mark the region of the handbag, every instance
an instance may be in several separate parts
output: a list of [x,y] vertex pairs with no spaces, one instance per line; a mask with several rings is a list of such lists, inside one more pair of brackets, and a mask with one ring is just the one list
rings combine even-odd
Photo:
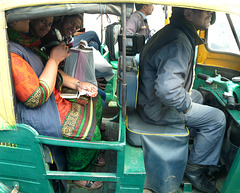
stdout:
[[82,82],[88,82],[93,84],[96,86],[97,86],[97,82],[95,72],[95,67],[93,55],[93,48],[88,47],[90,48],[85,48],[81,49],[77,48],[72,48],[70,49],[71,55],[66,59],[64,68],[64,72],[69,75],[77,79]]

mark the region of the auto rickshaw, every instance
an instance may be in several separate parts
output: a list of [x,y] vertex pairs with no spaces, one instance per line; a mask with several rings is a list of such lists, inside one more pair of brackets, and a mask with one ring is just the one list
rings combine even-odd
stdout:
[[[134,3],[158,4],[164,6],[166,25],[170,16],[169,10],[171,6],[183,7],[216,11],[216,21],[208,30],[199,32],[201,36],[206,38],[209,43],[198,47],[196,57],[196,77],[193,88],[199,89],[203,95],[207,104],[221,109],[227,117],[227,130],[223,147],[224,163],[226,170],[222,171],[221,176],[215,183],[221,193],[231,193],[240,192],[240,186],[238,179],[240,170],[239,166],[240,154],[238,150],[239,144],[239,103],[240,91],[239,87],[240,77],[240,29],[239,22],[240,4],[234,0],[224,1],[192,1],[188,0],[178,1],[173,0],[137,1],[117,1],[71,0],[67,1],[61,0],[37,0],[33,2],[28,0],[16,1],[0,0],[0,47],[1,59],[0,84],[0,193],[16,192],[27,193],[51,193],[63,191],[59,184],[61,180],[84,180],[103,181],[103,188],[94,191],[107,193],[114,192],[138,193],[150,191],[162,193],[169,192],[199,192],[183,179],[184,172],[187,160],[187,155],[190,141],[188,128],[182,126],[175,130],[170,126],[158,126],[145,123],[136,112],[136,105],[138,82],[138,66],[134,59],[144,45],[139,37],[126,35],[126,21],[133,11]],[[108,127],[106,133],[111,139],[98,142],[92,142],[60,139],[53,137],[39,135],[37,131],[29,125],[18,123],[16,105],[16,98],[13,85],[7,31],[7,22],[28,19],[73,14],[75,13],[88,13],[113,14],[121,17],[120,28],[115,36],[114,44],[119,43],[118,49],[114,50],[119,56],[113,60],[110,56],[110,50],[105,53],[105,57],[113,66],[116,74],[108,88],[112,92],[108,99],[110,104],[113,100],[117,106],[107,108],[109,117],[103,118]],[[111,157],[104,170],[85,172],[60,171],[52,169],[51,152],[46,150],[45,145],[85,148],[106,150],[106,157]],[[159,149],[158,159],[156,159],[150,150],[148,141],[158,141],[162,143],[156,143]],[[67,189],[68,193],[81,192],[89,192],[67,183]]]

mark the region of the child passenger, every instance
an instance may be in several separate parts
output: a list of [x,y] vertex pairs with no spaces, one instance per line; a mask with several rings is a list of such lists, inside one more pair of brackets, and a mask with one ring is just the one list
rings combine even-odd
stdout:
[[[34,30],[34,35],[29,33],[29,20],[19,21],[9,23],[8,34],[10,40],[11,60],[15,90],[18,101],[17,100],[18,119],[20,123],[24,123],[29,125],[36,129],[40,135],[51,136],[61,138],[69,138],[78,140],[97,141],[101,140],[101,136],[99,128],[96,124],[96,118],[95,111],[97,103],[97,87],[88,82],[80,82],[76,79],[69,76],[59,71],[58,70],[59,63],[70,55],[68,48],[64,42],[60,42],[60,44],[52,49],[49,56],[38,48],[41,43],[40,37],[49,31],[53,17],[38,20],[32,21],[39,24]],[[67,148],[67,153],[68,167],[70,170],[87,171],[91,168],[95,161],[98,154],[97,150],[77,148]],[[78,103],[68,101],[60,97],[61,90],[55,89],[57,73],[60,78],[60,84],[71,89],[85,90],[90,93],[87,105],[82,105]],[[78,186],[91,189],[101,188],[103,182],[95,181],[73,181]],[[76,133],[79,135],[72,135]]]

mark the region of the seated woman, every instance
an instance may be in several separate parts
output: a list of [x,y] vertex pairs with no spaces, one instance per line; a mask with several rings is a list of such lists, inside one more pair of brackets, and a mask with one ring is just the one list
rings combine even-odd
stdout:
[[[17,100],[18,119],[20,123],[28,124],[37,130],[39,134],[61,138],[68,138],[80,140],[99,141],[101,138],[100,130],[96,124],[95,110],[97,97],[97,87],[89,83],[79,81],[65,74],[59,74],[61,78],[60,84],[72,89],[85,90],[90,93],[87,105],[82,105],[78,103],[68,101],[60,97],[61,90],[55,89],[59,63],[70,55],[68,48],[63,41],[57,46],[52,49],[48,61],[46,54],[38,48],[41,42],[39,36],[28,34],[29,28],[29,20],[25,20],[9,23],[8,34],[10,42],[12,69],[15,89]],[[97,150],[74,148],[67,148],[67,152],[68,168],[72,170],[83,171],[88,171],[94,163],[98,153]],[[84,181],[73,181],[77,185],[86,188],[94,189],[102,187],[102,182]],[[40,27],[38,28],[46,32],[49,27],[48,19],[38,21],[47,29]],[[80,135],[73,135],[74,131]]]
[[43,44],[46,48],[50,47],[54,44],[53,39],[54,41],[56,40],[60,41],[63,40],[70,48],[73,47],[73,35],[79,30],[82,23],[82,18],[80,14],[76,14],[72,15],[67,15],[60,17],[55,18],[53,25],[51,29],[46,35],[41,38]]
[[[100,41],[98,36],[96,32],[92,31],[83,32],[79,32],[81,26],[83,22],[83,19],[81,15],[79,14],[75,14],[71,15],[68,15],[54,18],[54,22],[52,31],[50,32],[52,36],[55,32],[54,33],[55,29],[59,30],[64,40],[68,42],[70,48],[71,47],[76,47],[78,46],[80,41],[83,40],[85,40],[88,44],[88,46],[91,46],[100,51],[101,42]],[[45,37],[49,37],[50,34],[49,34]]]
[[[52,27],[52,28],[45,36],[41,36],[42,45],[43,45],[47,48],[51,49],[53,44],[55,44],[54,41],[58,39],[63,39],[70,48],[76,46],[74,46],[74,42],[72,36],[79,30],[82,23],[82,16],[79,14],[75,14],[71,15],[66,15],[56,19],[55,23]],[[103,80],[104,79],[97,79],[99,90],[99,95],[102,97],[103,109],[105,105],[106,93],[102,90],[105,90],[106,84]],[[59,36],[58,32],[59,30],[61,38],[57,36]],[[81,40],[80,38],[77,44],[77,46],[80,42]],[[93,32],[91,36],[92,38],[93,36]],[[61,67],[62,70],[65,67]]]

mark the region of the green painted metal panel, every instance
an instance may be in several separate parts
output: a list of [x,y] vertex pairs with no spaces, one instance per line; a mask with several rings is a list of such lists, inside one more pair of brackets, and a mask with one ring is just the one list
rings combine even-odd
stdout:
[[115,94],[117,86],[117,70],[113,69],[114,75],[111,79],[107,84],[105,91],[106,95],[106,100],[104,101],[109,102],[114,99]]
[[[141,148],[137,148],[126,144],[126,131],[125,133],[126,123],[122,121],[121,116],[119,120],[120,122],[118,136],[119,140],[110,142],[102,141],[99,143],[76,142],[74,143],[70,140],[65,140],[43,136],[39,136],[35,130],[29,126],[18,123],[16,131],[1,131],[0,140],[1,143],[0,148],[0,181],[10,188],[14,182],[19,183],[19,188],[20,192],[29,193],[40,193],[45,192],[49,193],[53,192],[51,181],[52,179],[87,180],[103,180],[109,187],[112,186],[112,190],[115,189],[115,192],[135,192],[142,193],[144,184],[145,174],[143,157]],[[41,144],[43,143],[55,145],[68,146],[74,146],[90,148],[108,148],[113,150],[117,150],[117,169],[115,173],[93,172],[73,172],[49,171],[48,166],[45,162]]]
[[38,142],[46,144],[62,146],[73,147],[85,148],[94,149],[105,149],[118,150],[122,150],[125,145],[126,144],[121,142],[115,141],[101,141],[93,142],[76,140],[64,139],[60,139],[52,137],[42,136],[38,136],[37,139]]
[[117,71],[118,67],[118,61],[111,61],[111,64],[114,70],[115,68]]
[[238,153],[237,153],[233,163],[226,179],[223,185],[223,187],[221,191],[221,193],[239,193],[240,191],[240,185],[239,181],[240,171],[240,150],[238,150]]
[[2,183],[0,181],[0,193],[11,193],[11,190],[8,188],[10,187],[8,187]]
[[125,147],[124,166],[124,176],[121,180],[120,185],[121,183],[120,191],[121,193],[126,192],[137,193],[141,193],[143,192],[145,177],[145,169],[144,164],[143,153],[142,148],[138,147],[135,147],[128,144],[127,143]]
[[183,185],[183,193],[191,193],[192,191],[192,187],[191,183],[189,183],[185,182]]
[[135,173],[141,174],[145,174],[145,172],[144,161],[142,148],[138,147],[130,146],[132,145],[127,144],[125,148],[125,162],[124,173],[127,174],[137,174]]
[[42,149],[37,141],[36,136],[37,135],[36,131],[28,126],[17,124],[17,131],[1,131],[0,138],[1,145],[0,146],[0,181],[10,188],[15,181],[19,184],[19,191],[26,193],[41,193],[46,192],[50,193],[53,192],[51,184],[49,180],[45,176],[46,170],[47,168],[44,161]]

